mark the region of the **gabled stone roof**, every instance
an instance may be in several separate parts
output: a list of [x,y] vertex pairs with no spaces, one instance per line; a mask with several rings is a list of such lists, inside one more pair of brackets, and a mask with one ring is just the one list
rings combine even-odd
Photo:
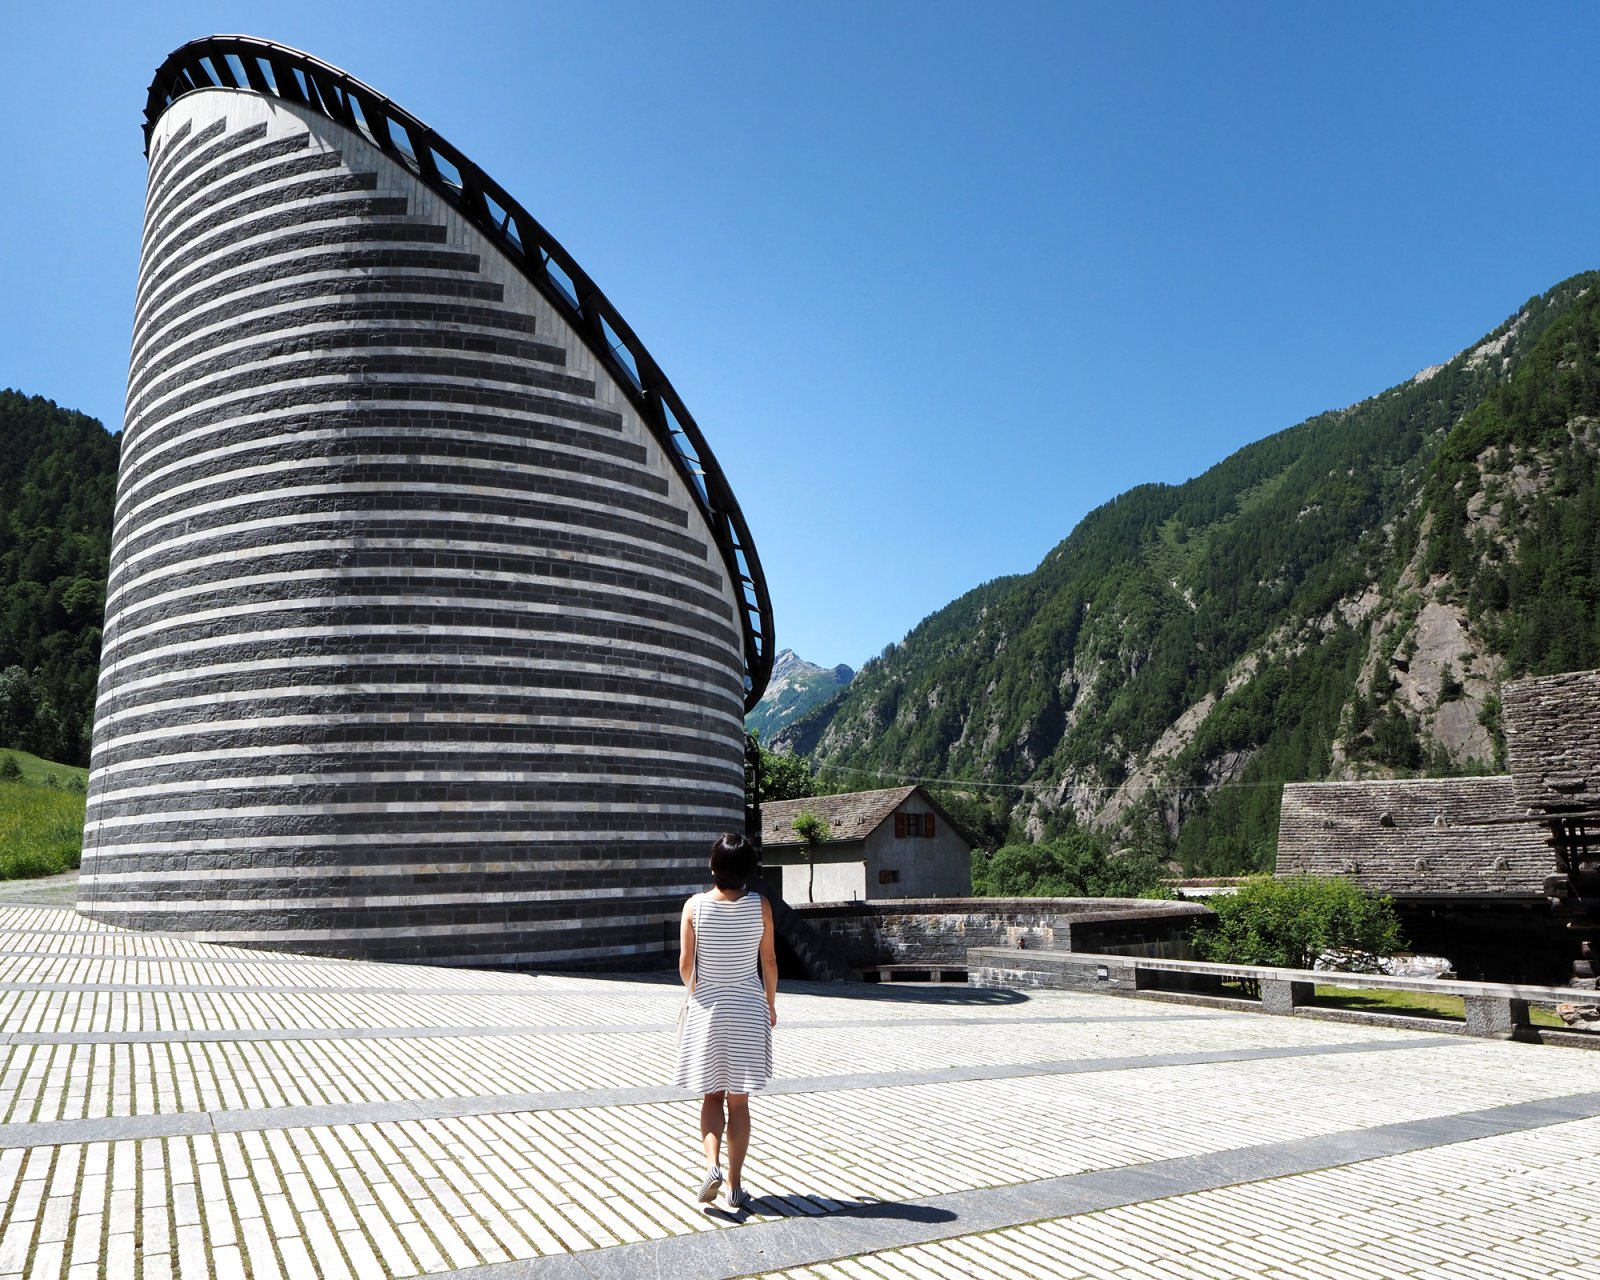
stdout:
[[1544,879],[1557,871],[1552,850],[1545,844],[1546,829],[1537,823],[1484,826],[1470,824],[1516,816],[1524,810],[1514,798],[1510,776],[1468,778],[1286,784],[1283,788],[1277,866],[1278,876],[1300,873],[1349,878],[1372,892],[1409,895],[1460,894],[1543,896]]
[[762,805],[762,844],[764,848],[802,845],[792,830],[792,823],[801,812],[809,811],[828,821],[832,830],[832,841],[862,840],[914,793],[959,834],[967,835],[919,786],[911,785],[896,788],[769,802]]
[[1508,758],[1518,807],[1545,810],[1600,809],[1600,671],[1583,671],[1507,682],[1503,689],[1503,708]]
[[764,803],[762,807],[762,842],[764,848],[802,844],[792,831],[792,823],[800,813],[809,811],[826,820],[832,829],[832,839],[837,841],[863,839],[919,788],[913,786]]

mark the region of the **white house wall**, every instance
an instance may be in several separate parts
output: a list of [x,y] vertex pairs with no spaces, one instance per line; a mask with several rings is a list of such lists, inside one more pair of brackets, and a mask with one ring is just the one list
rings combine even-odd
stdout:
[[790,903],[856,901],[864,899],[864,877],[862,845],[858,841],[846,845],[829,845],[822,853],[815,868],[814,898],[807,896],[812,869],[804,861],[794,862],[800,855],[797,850],[786,848],[775,857],[766,857],[767,865],[782,865],[782,890],[785,901]]
[[[966,897],[971,896],[970,847],[946,820],[914,795],[900,806],[899,813],[934,815],[935,837],[896,837],[893,814],[865,839],[865,873],[867,899]],[[895,883],[880,883],[881,872],[887,870],[899,873]]]
[[[863,840],[825,845],[815,869],[814,897],[808,897],[808,869],[797,846],[785,845],[765,851],[766,866],[781,868],[783,897],[790,903],[852,901],[971,896],[970,846],[943,816],[914,795],[900,805],[898,813],[933,815],[935,837],[895,837],[895,816],[891,813]],[[887,870],[899,873],[894,883],[880,883],[880,873]]]

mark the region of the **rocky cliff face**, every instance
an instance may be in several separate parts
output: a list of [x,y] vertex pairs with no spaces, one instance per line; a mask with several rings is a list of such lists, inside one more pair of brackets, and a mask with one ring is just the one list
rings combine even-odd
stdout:
[[984,585],[923,622],[885,656],[867,663],[845,695],[798,718],[779,736],[793,748],[856,770],[1013,784],[1013,818],[1035,836],[1081,821],[1118,832],[1130,846],[1161,848],[1199,872],[1271,867],[1282,781],[1483,771],[1501,767],[1498,686],[1508,676],[1600,664],[1600,289],[1600,277],[1581,276],[1533,299],[1472,349],[1362,403],[1323,415],[1248,447],[1183,486],[1141,486],[1092,513],[1030,574]]

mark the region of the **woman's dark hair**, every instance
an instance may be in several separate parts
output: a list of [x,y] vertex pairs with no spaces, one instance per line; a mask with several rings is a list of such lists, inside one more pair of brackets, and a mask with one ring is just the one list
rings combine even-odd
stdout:
[[718,838],[711,847],[710,866],[713,881],[716,887],[726,891],[745,890],[756,869],[758,858],[754,845],[742,834],[728,833]]

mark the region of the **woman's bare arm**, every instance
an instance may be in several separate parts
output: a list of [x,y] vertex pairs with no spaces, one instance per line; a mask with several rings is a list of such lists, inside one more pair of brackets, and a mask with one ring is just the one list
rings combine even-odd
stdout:
[[770,902],[762,898],[763,933],[760,945],[760,963],[769,1011],[770,1025],[775,1026],[777,1021],[776,1007],[777,973],[774,926]]
[[680,959],[679,970],[681,981],[693,991],[694,982],[695,958],[695,937],[693,917],[693,899],[684,905],[681,921],[680,938]]

